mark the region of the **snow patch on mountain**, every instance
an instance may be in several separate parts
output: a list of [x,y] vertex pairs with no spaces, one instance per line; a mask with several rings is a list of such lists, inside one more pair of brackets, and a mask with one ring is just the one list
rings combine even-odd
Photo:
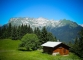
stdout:
[[83,24],[81,24],[79,25],[83,27]]
[[66,23],[67,21],[67,23],[72,21],[60,20],[49,20],[45,18],[41,17],[37,18],[25,18],[27,17],[21,18],[22,17],[18,18],[11,18],[9,21],[9,23],[12,23],[12,25],[23,25],[21,24],[25,25],[29,25],[33,28],[37,27],[41,28],[45,26],[48,27],[55,28],[64,26]]

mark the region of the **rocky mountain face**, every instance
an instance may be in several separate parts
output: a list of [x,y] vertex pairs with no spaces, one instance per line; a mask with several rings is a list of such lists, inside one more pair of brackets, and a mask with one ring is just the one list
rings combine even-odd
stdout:
[[72,43],[77,35],[78,37],[78,33],[82,27],[76,23],[72,21],[64,19],[62,20],[49,20],[45,18],[39,17],[41,18],[29,18],[23,17],[25,18],[11,18],[9,21],[10,24],[11,22],[12,26],[16,25],[15,26],[23,25],[21,24],[25,25],[29,25],[34,29],[36,27],[40,27],[38,28],[43,29],[41,28],[45,26],[49,32],[52,32],[54,36],[55,35],[57,38],[58,39],[59,39],[64,42],[67,42],[72,41]]
[[83,27],[83,24],[81,24],[79,25]]

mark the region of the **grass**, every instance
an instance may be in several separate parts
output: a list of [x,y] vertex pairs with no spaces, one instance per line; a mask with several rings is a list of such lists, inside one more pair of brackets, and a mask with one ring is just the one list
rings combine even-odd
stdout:
[[69,56],[59,56],[61,55],[53,56],[48,54],[42,53],[43,52],[39,50],[33,51],[20,51],[18,50],[18,46],[20,43],[20,42],[18,39],[17,41],[9,39],[3,39],[5,40],[0,40],[0,60],[80,60],[80,58],[74,54],[72,53],[69,54]]

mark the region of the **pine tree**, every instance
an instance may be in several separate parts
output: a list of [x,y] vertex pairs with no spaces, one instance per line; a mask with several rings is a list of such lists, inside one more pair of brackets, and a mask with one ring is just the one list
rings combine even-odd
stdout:
[[34,29],[34,33],[39,37],[37,38],[40,38],[41,32],[39,28],[38,27]]
[[22,27],[18,26],[17,31],[17,39],[21,39],[21,28]]
[[79,48],[78,46],[79,49],[79,53],[78,51],[79,56],[83,58],[83,28],[79,33],[79,37],[80,35],[79,40]]
[[37,26],[37,35],[40,36],[41,32],[39,28]]
[[20,28],[20,40],[24,35],[24,28],[23,23]]
[[8,34],[7,36],[7,26],[4,25],[2,28],[2,34],[1,38],[7,38]]
[[77,55],[79,52],[79,42],[77,37],[76,38],[73,46],[73,50]]
[[12,29],[11,38],[13,40],[17,40],[17,27],[15,25]]
[[10,37],[11,37],[11,30],[12,28],[11,23],[9,23],[7,29],[7,36]]
[[56,38],[51,34],[53,33],[48,32],[47,35],[47,40],[50,41],[56,41]]
[[47,36],[47,31],[45,27],[43,27],[41,33],[41,39],[40,40],[41,44],[42,44],[48,41]]
[[72,51],[78,55],[83,58],[83,28],[79,33],[79,38],[76,38],[73,46]]
[[2,30],[0,26],[0,39],[2,35]]
[[34,32],[37,36],[37,28],[35,26]]
[[27,25],[24,25],[24,35],[28,33],[28,29]]
[[33,33],[33,30],[30,26],[29,24],[28,29],[28,33]]

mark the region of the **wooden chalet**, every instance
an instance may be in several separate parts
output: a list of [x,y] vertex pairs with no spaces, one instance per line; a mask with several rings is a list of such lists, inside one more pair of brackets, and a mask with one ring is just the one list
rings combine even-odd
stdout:
[[69,53],[69,46],[66,45],[61,42],[51,42],[49,41],[45,43],[40,46],[43,46],[43,52],[54,55],[58,54],[63,55],[68,55]]

